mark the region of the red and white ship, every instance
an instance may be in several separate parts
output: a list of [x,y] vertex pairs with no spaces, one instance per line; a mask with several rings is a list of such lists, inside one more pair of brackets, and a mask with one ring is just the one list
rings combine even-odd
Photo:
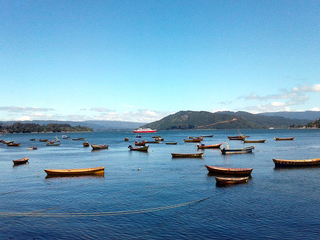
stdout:
[[149,128],[138,128],[135,130],[133,130],[133,133],[152,133],[157,132],[157,130],[153,130]]

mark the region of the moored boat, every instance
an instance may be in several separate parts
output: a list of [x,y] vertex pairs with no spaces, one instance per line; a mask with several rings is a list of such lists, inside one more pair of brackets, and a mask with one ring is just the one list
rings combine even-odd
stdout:
[[263,143],[267,140],[265,139],[261,140],[241,140],[245,143]]
[[108,149],[109,145],[101,144],[102,145],[92,144],[91,146],[93,150]]
[[154,144],[158,144],[162,142],[160,141],[146,141],[145,143]]
[[240,135],[238,136],[228,136],[228,139],[231,140],[243,140],[247,137],[250,137],[245,135]]
[[7,146],[10,147],[20,147],[20,143],[16,143],[12,142],[13,143],[8,143]]
[[158,131],[156,130],[155,130],[148,128],[138,128],[135,130],[133,130],[133,133],[154,133]]
[[148,151],[149,146],[148,145],[144,146],[137,147],[133,147],[130,145],[127,147],[132,151]]
[[213,137],[215,135],[203,135],[200,137]]
[[311,159],[293,160],[277,159],[273,159],[273,161],[275,165],[275,167],[293,167],[298,166],[296,167],[303,166],[307,166],[320,165],[320,158],[313,158],[315,159]]
[[14,160],[13,159],[13,163],[16,164],[23,164],[28,162],[29,158],[20,158],[22,159]]
[[87,142],[84,142],[83,145],[85,147],[89,147],[91,145]]
[[28,140],[32,141],[35,141],[35,138],[31,139]]
[[28,150],[37,150],[37,147],[28,147]]
[[70,137],[66,135],[62,135],[62,139],[70,139]]
[[143,141],[139,142],[136,141],[134,142],[135,146],[145,146],[146,142],[147,141]]
[[80,137],[82,138],[72,138],[72,140],[85,140],[85,137]]
[[166,145],[177,145],[177,142],[166,142]]
[[219,185],[225,185],[234,184],[247,183],[249,178],[249,177],[230,178],[228,177],[216,177],[215,180],[216,178],[216,183]]
[[249,147],[237,149],[227,149],[225,148],[221,149],[221,153],[224,154],[239,154],[252,153],[252,151],[254,148],[254,146],[251,146]]
[[47,142],[49,140],[47,139],[39,139],[39,142]]
[[217,144],[213,144],[209,145],[201,144],[197,144],[197,148],[200,149],[216,148],[221,148],[219,147],[223,144],[221,143]]
[[210,173],[220,174],[229,175],[235,175],[248,176],[252,173],[253,169],[254,168],[230,168],[220,167],[205,165],[205,166],[209,172]]
[[129,141],[129,138],[127,137],[123,140],[125,141]]
[[201,157],[205,154],[203,153],[171,153],[172,157],[175,158],[203,158]]
[[187,142],[201,142],[202,140],[202,138],[193,138],[191,139],[185,139],[182,141]]
[[274,140],[277,141],[283,141],[290,140],[294,140],[295,137],[281,138],[274,137]]
[[91,175],[91,174],[95,175],[104,174],[104,171],[105,167],[95,167],[97,168],[92,168],[74,169],[44,169],[44,171],[48,174],[46,175],[59,176],[64,176],[83,175]]
[[47,142],[46,145],[47,146],[60,146],[60,143],[51,142]]

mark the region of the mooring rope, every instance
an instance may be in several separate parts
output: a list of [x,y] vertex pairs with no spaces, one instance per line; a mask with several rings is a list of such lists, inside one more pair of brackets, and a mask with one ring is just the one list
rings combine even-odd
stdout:
[[212,196],[193,201],[178,204],[160,207],[143,209],[135,210],[122,211],[102,212],[90,212],[74,213],[68,212],[70,213],[46,213],[42,211],[44,210],[40,210],[29,212],[0,212],[0,217],[71,217],[69,216],[76,217],[89,217],[110,216],[123,215],[136,214],[147,213],[166,210],[171,209],[177,208],[193,204],[201,202],[208,199],[212,197]]

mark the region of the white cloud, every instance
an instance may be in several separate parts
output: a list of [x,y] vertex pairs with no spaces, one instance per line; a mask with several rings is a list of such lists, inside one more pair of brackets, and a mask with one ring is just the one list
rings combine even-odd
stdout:
[[292,90],[292,91],[297,92],[320,92],[320,84],[315,84],[311,86],[309,85],[305,85],[298,88],[299,87],[294,87]]
[[51,108],[47,108],[31,107],[20,107],[6,106],[2,106],[4,107],[0,107],[0,111],[15,112],[42,112],[55,111],[55,110]]

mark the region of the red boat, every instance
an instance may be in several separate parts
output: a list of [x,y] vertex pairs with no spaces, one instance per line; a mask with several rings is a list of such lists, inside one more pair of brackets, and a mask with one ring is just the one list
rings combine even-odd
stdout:
[[149,128],[139,128],[135,130],[133,130],[133,133],[152,133],[157,132],[157,130],[153,130]]

